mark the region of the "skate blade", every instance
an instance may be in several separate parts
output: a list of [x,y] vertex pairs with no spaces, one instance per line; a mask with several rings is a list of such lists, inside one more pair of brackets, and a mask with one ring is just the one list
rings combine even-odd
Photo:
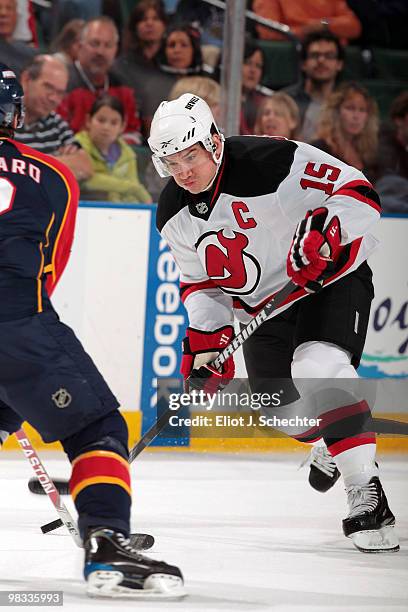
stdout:
[[120,572],[99,570],[89,574],[87,581],[87,587],[86,592],[88,596],[96,598],[125,598],[149,600],[156,600],[179,599],[186,596],[186,592],[182,581],[179,577],[166,574],[155,574],[148,577],[145,581],[143,589],[131,589],[120,585],[123,579],[123,574]]
[[383,553],[398,552],[400,548],[399,545],[399,541],[394,529],[394,525],[389,525],[374,531],[362,531],[353,533],[349,536],[352,540],[354,545],[360,552],[369,553]]

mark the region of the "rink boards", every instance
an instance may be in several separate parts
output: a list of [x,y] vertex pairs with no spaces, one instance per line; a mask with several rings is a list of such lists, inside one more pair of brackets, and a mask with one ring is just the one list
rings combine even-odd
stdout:
[[[178,272],[171,255],[155,228],[155,205],[119,205],[95,202],[81,202],[72,254],[64,276],[54,294],[53,302],[62,320],[72,327],[119,399],[129,426],[131,445],[156,419],[157,377],[178,377],[181,344],[187,319],[178,293]],[[382,244],[370,260],[375,276],[375,296],[360,373],[367,377],[408,377],[408,298],[407,294],[408,218],[400,217],[382,218],[375,232]],[[208,450],[295,450],[303,447],[289,439],[253,437],[249,439],[234,439],[228,431],[214,439],[191,438],[188,431],[177,449]],[[405,450],[407,438],[379,439],[380,447],[392,450]],[[242,356],[237,357],[238,376],[245,376]],[[6,448],[17,447],[12,439],[7,442]],[[391,417],[384,405],[384,416]],[[392,415],[404,420],[404,414]],[[169,443],[162,439],[160,446]]]

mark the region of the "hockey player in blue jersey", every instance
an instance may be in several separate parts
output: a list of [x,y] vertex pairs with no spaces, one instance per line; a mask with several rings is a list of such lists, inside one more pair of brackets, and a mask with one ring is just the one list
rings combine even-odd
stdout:
[[[172,598],[184,595],[182,574],[177,567],[142,556],[129,544],[129,532],[131,498],[127,426],[118,409],[118,402],[71,329],[61,322],[53,308],[49,298],[67,263],[72,242],[78,201],[78,186],[71,172],[56,159],[40,153],[13,140],[14,131],[22,125],[24,118],[23,91],[13,72],[6,65],[0,64],[0,444],[12,433],[20,429],[23,419],[35,427],[45,442],[60,441],[72,465],[70,489],[79,517],[79,529],[84,542],[85,554],[84,576],[87,582],[87,592],[90,596],[147,598],[152,597]],[[62,394],[64,398],[63,406],[58,400]]]

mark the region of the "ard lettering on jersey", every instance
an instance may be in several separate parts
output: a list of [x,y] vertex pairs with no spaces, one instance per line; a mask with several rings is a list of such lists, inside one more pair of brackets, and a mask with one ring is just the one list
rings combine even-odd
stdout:
[[23,175],[32,178],[35,182],[39,184],[41,180],[41,169],[29,161],[28,164],[25,160],[16,158],[7,159],[0,156],[0,171]]

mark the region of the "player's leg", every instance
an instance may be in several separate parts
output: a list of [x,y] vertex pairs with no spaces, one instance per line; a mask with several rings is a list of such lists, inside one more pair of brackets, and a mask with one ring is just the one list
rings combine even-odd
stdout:
[[[71,491],[79,516],[79,527],[86,551],[84,572],[88,594],[114,597],[125,594],[136,597],[154,595],[172,597],[183,595],[181,574],[179,568],[143,557],[128,544],[131,498],[128,453],[128,431],[123,418],[117,409],[119,404],[101,375],[70,328],[61,323],[54,312],[47,312],[24,320],[2,324],[2,334],[14,340],[12,355],[4,356],[0,350],[0,384],[5,388],[12,408],[23,418],[36,428],[46,442],[60,440],[72,464]],[[27,358],[27,346],[31,348]]]
[[320,428],[328,449],[333,457],[346,485],[350,510],[349,516],[343,521],[344,533],[352,538],[356,546],[362,551],[398,551],[398,542],[390,527],[394,525],[395,519],[389,508],[378,475],[378,468],[375,461],[376,445],[375,434],[371,425],[372,419],[367,396],[368,383],[359,379],[356,370],[360,360],[365,340],[372,296],[371,272],[366,262],[357,270],[304,302],[299,309],[295,340],[297,347],[294,352],[292,367],[292,375],[301,394],[314,394],[321,419]]
[[[281,397],[281,404],[279,409],[268,410],[262,409],[266,417],[275,416],[287,419],[293,417],[304,415],[311,417],[310,409],[303,404],[296,388],[291,378],[291,366],[294,348],[294,338],[299,304],[295,304],[284,312],[263,323],[243,345],[243,351],[250,388],[253,393],[272,393],[284,389],[284,393]],[[295,429],[291,427],[280,429],[300,441],[312,445],[311,453],[303,464],[310,464],[309,481],[312,487],[320,491],[326,491],[334,485],[340,475],[336,465],[325,444],[318,430]]]
[[182,577],[180,571],[177,567],[143,557],[128,544],[131,498],[127,440],[128,434],[126,423],[118,410],[114,410],[97,421],[93,422],[61,442],[72,464],[72,475],[70,481],[71,494],[79,515],[79,529],[84,541],[85,551],[85,562],[84,575],[88,582],[88,594],[95,595],[101,593],[110,596],[134,590],[132,595],[181,596]]
[[249,382],[252,393],[272,392],[283,386],[284,392],[282,399],[282,405],[287,405],[299,399],[299,395],[291,380],[291,364],[293,356],[293,336],[295,328],[296,312],[293,307],[262,324],[243,344],[243,354]]

